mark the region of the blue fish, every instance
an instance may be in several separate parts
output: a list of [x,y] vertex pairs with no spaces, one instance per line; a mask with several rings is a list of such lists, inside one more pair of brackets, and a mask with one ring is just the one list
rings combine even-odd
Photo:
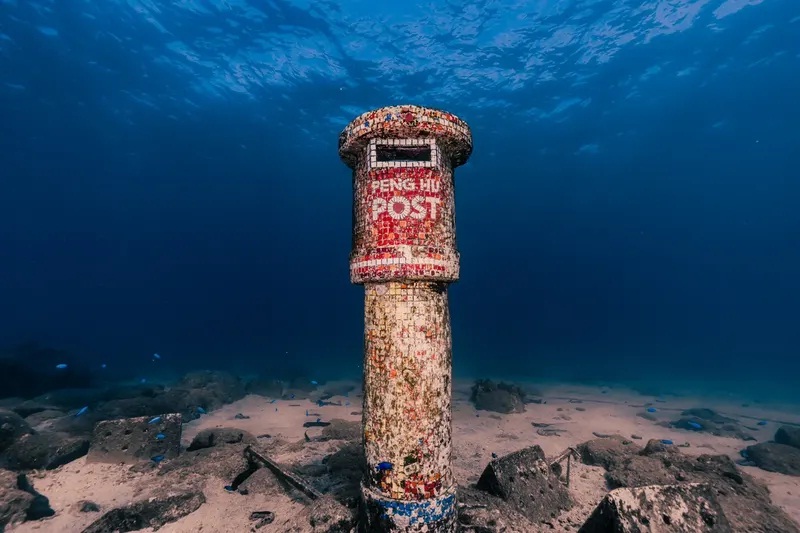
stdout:
[[321,422],[321,418],[317,418],[316,422],[319,422],[317,423]]
[[274,404],[276,401],[276,399],[272,399],[269,403]]
[[318,382],[314,380],[313,379],[310,383],[313,385],[316,385],[314,386],[318,385]]
[[76,412],[75,417],[78,417],[84,414],[88,411],[89,407],[88,406],[84,406]]
[[151,460],[156,463],[160,463],[166,457],[162,454],[161,454],[151,457]]
[[376,466],[376,470],[380,472],[381,471],[385,471],[392,470],[394,465],[390,462],[382,462],[377,465]]
[[293,393],[290,395],[290,399],[294,399],[295,398],[295,394]]
[[696,422],[690,421],[686,423],[688,425],[695,430],[700,430],[704,427],[702,425]]
[[345,406],[350,406],[350,402],[348,400],[346,403],[345,401]]
[[673,443],[673,441],[668,439],[662,439],[660,442],[665,445],[672,445]]
[[144,384],[147,381],[146,378],[141,378],[140,383]]
[[103,363],[102,365],[101,363],[101,368],[104,369],[108,368],[107,367],[107,364]]
[[159,433],[154,437],[157,438],[155,439],[160,441],[165,439],[166,437],[163,433]]
[[651,407],[647,408],[646,411],[650,413],[654,413],[658,411],[656,410],[658,409]]
[[196,410],[198,414],[206,414],[206,410],[203,408],[199,406],[198,406]]
[[161,422],[162,418],[161,416],[156,416],[149,421],[148,424],[156,424],[160,422]]
[[158,353],[154,353],[153,355],[153,359],[156,360],[161,359],[161,357]]
[[316,402],[319,407],[320,405],[320,407],[325,405],[323,401],[324,400],[319,400]]
[[224,490],[226,490],[228,492],[234,492],[235,489],[234,489],[232,485],[226,485],[225,487],[224,485]]
[[69,366],[65,363],[60,363],[62,364],[57,364],[56,367],[58,369],[62,369],[62,370],[67,368]]
[[309,412],[307,409],[305,412],[305,416],[309,416]]
[[767,425],[767,421],[765,420],[760,420],[756,425],[763,426]]
[[494,459],[498,458],[498,455],[496,453],[492,452],[491,455],[492,458]]

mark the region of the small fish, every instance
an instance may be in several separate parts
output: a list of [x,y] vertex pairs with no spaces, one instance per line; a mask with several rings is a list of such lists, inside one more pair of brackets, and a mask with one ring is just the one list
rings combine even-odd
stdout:
[[84,406],[76,412],[75,417],[78,417],[84,414],[88,411],[89,407],[88,406]]
[[61,364],[57,364],[56,367],[57,369],[61,369],[62,370],[67,368],[69,366],[65,363],[59,363]]
[[141,378],[140,381],[140,383],[144,384],[147,381],[146,378]]
[[149,420],[148,424],[156,424],[160,422],[161,422],[162,418],[161,416],[157,416]]
[[693,429],[696,430],[700,430],[704,427],[702,425],[696,422],[690,421],[686,423]]
[[318,382],[314,380],[313,380],[309,382],[312,383],[310,384],[317,386],[318,384]]
[[749,452],[745,449],[743,449],[739,452],[742,458],[743,457],[745,459],[749,459]]
[[317,418],[316,422],[319,422],[317,423],[321,422],[321,418]]
[[673,443],[673,441],[668,439],[662,439],[660,442],[665,445],[672,445]]
[[234,492],[235,490],[233,486],[231,485],[226,485],[225,487],[224,485],[224,490],[228,492]]
[[306,410],[305,412],[305,416],[308,417],[309,415],[309,410]]
[[162,454],[161,454],[151,457],[151,460],[156,463],[159,463],[164,460],[165,456]]
[[156,360],[161,359],[161,357],[158,353],[154,353],[153,355],[153,359]]
[[392,470],[394,465],[390,462],[382,462],[377,465],[376,466],[376,470],[380,472],[381,471],[385,471]]
[[206,414],[206,410],[203,408],[199,406],[196,408],[196,412],[199,414]]
[[345,406],[350,406],[350,402],[348,400],[346,403],[345,401]]
[[658,409],[651,407],[647,408],[646,411],[650,413],[654,413],[658,411],[656,410]]
[[165,439],[166,437],[163,433],[159,433],[154,437],[157,438],[155,439],[160,441]]
[[757,425],[762,426],[768,425],[766,420],[759,420],[761,421],[757,422]]
[[107,364],[105,363],[103,363],[100,365],[102,369],[106,369],[107,368]]
[[290,399],[294,399],[295,398],[295,394],[293,393],[290,395]]
[[274,404],[276,401],[276,399],[272,399],[269,403]]
[[498,458],[498,455],[496,453],[492,452],[491,455],[492,458],[494,459]]

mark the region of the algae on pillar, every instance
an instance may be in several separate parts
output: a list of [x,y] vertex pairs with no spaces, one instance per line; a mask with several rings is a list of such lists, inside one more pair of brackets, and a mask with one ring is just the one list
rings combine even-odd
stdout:
[[455,485],[451,469],[451,404],[452,346],[446,286],[459,278],[459,255],[456,248],[453,168],[465,163],[472,151],[472,139],[468,125],[448,112],[409,105],[380,108],[357,117],[339,136],[339,154],[353,172],[353,243],[350,259],[351,282],[365,286],[363,443],[370,474],[362,481],[365,527],[371,531],[415,531],[448,532],[456,529]]

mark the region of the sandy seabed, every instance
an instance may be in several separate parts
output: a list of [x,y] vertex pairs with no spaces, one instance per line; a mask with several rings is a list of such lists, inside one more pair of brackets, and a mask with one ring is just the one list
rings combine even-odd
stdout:
[[[754,435],[759,442],[770,441],[780,423],[800,424],[798,407],[758,404],[745,406],[739,401],[684,396],[659,399],[621,388],[605,389],[590,386],[554,385],[537,387],[547,403],[526,405],[525,413],[503,415],[476,410],[469,400],[471,382],[455,381],[453,393],[453,468],[459,486],[475,483],[493,454],[503,455],[534,444],[539,444],[549,458],[600,434],[638,435],[644,443],[649,439],[671,439],[676,444],[690,444],[681,451],[692,456],[707,453],[725,454],[736,460],[740,459],[739,452],[751,442],[697,432],[662,427],[637,415],[645,404],[657,401],[654,416],[660,420],[674,420],[684,409],[704,407],[746,422],[768,421]],[[37,491],[47,496],[57,515],[48,519],[20,524],[7,530],[17,533],[36,532],[78,533],[98,518],[99,514],[79,512],[80,501],[91,500],[105,510],[148,496],[148,489],[156,484],[152,473],[133,473],[129,466],[86,462],[85,457],[52,471],[32,473],[30,477]],[[304,428],[307,407],[320,414],[324,420],[338,419],[360,421],[357,389],[347,397],[330,398],[343,404],[319,407],[306,400],[278,400],[273,403],[261,396],[251,395],[183,425],[183,444],[187,445],[200,430],[216,427],[236,427],[258,436],[265,433],[290,441],[303,441],[306,431],[311,438],[322,431],[318,428]],[[207,500],[198,510],[158,530],[164,533],[217,533],[250,531],[253,525],[249,518],[250,512],[259,509],[274,511],[277,520],[257,530],[265,533],[282,532],[282,518],[296,515],[305,505],[288,494],[264,495],[250,493],[245,506],[240,495],[225,491],[225,480],[209,478],[202,489]],[[582,524],[606,493],[603,469],[573,462],[570,489],[576,505],[564,515],[574,524]],[[769,487],[773,502],[800,523],[800,478],[764,471],[755,467],[739,467]],[[318,461],[336,449],[336,441],[312,442],[303,447],[303,461]],[[532,422],[552,424],[549,428],[563,430],[552,436],[538,436]],[[292,463],[298,457],[273,455],[278,463]],[[245,413],[250,419],[234,419],[236,413]]]

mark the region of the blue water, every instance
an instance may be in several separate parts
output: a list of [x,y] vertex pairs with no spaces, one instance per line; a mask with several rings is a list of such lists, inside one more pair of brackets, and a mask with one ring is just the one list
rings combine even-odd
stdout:
[[318,379],[360,376],[364,292],[349,283],[352,177],[337,155],[338,133],[358,113],[385,105],[411,103],[447,109],[470,123],[476,148],[470,161],[456,172],[458,237],[463,277],[451,290],[455,375],[633,383],[651,387],[690,386],[743,394],[800,396],[800,210],[800,2],[793,0],[554,1],[428,2],[186,0],[178,2],[0,0],[0,346],[32,341],[67,352],[70,364],[102,369],[125,380],[154,379],[204,367],[255,373],[304,373]]

